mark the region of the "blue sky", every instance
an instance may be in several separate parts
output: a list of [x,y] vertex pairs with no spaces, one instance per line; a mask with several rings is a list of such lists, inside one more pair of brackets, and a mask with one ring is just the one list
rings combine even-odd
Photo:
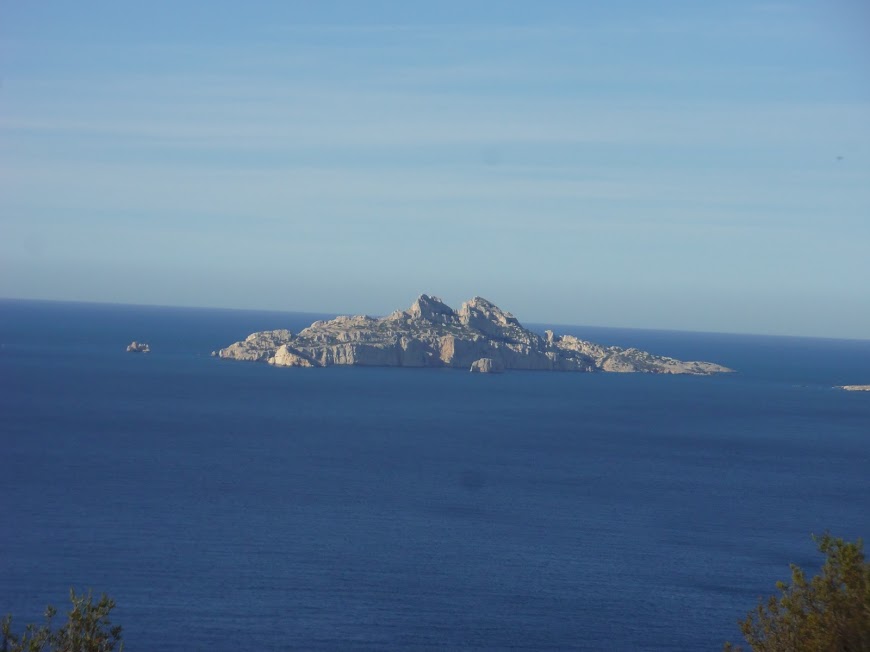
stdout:
[[870,9],[859,1],[765,2],[328,2],[0,2],[0,296],[10,297],[379,314],[407,305],[423,291],[455,304],[474,295],[484,295],[528,322],[870,338]]

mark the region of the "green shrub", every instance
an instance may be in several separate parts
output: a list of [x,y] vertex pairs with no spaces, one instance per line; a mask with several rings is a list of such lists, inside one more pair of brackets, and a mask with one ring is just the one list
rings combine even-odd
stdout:
[[91,591],[84,595],[77,595],[71,588],[70,597],[72,604],[66,623],[56,629],[53,628],[56,609],[48,605],[45,614],[45,622],[39,626],[31,624],[25,626],[23,634],[17,635],[12,632],[12,617],[7,615],[2,622],[2,646],[0,652],[110,652],[116,649],[123,650],[120,626],[112,626],[109,615],[116,603],[104,594],[95,604]]
[[[865,561],[862,540],[850,543],[826,534],[820,538],[815,538],[819,551],[827,556],[819,574],[808,580],[803,570],[795,565],[791,566],[791,582],[777,582],[778,593],[760,603],[740,624],[741,631],[754,652],[870,652],[870,563]],[[728,642],[724,650],[738,650]]]

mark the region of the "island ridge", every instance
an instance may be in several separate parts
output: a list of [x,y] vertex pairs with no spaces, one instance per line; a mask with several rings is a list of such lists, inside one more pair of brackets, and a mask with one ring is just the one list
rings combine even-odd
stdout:
[[460,368],[484,373],[505,370],[532,370],[590,372],[594,371],[705,375],[733,371],[726,367],[709,362],[683,361],[651,354],[637,349],[598,345],[569,335],[558,336],[549,330],[542,336],[523,327],[516,318],[485,299],[477,297],[465,302],[457,312],[438,299],[424,294],[419,297],[409,309],[395,312],[386,317],[342,316],[326,321],[317,321],[296,335],[287,330],[275,330],[256,333],[219,351],[219,358],[265,362],[278,366],[314,368],[339,365]]

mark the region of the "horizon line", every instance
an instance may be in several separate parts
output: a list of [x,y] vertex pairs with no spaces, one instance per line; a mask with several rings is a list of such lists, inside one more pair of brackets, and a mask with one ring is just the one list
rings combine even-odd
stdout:
[[[346,312],[299,310],[293,310],[269,308],[244,308],[206,305],[158,304],[89,300],[12,297],[0,296],[0,302],[47,303],[140,308],[157,308],[199,310],[306,315],[314,317],[335,317],[351,314]],[[578,324],[533,320],[519,322],[527,329],[536,330],[531,326],[553,328],[584,328],[641,331],[664,333],[681,333],[699,335],[722,335],[744,337],[768,337],[772,338],[821,340],[870,343],[870,337],[839,337],[816,335],[803,335],[776,333],[764,333],[744,331],[712,331],[634,326]],[[384,317],[387,315],[369,315],[374,317]]]

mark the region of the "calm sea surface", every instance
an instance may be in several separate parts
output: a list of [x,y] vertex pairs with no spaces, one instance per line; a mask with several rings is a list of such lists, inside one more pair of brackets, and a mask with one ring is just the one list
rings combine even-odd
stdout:
[[[870,394],[835,391],[832,385],[870,382],[870,342],[563,327],[565,331],[604,343],[637,346],[659,354],[718,362],[738,369],[738,374],[710,377],[515,372],[492,377],[445,370],[339,368],[304,370],[219,360],[208,354],[256,330],[284,327],[297,331],[317,317],[300,314],[0,301],[0,613],[13,613],[19,623],[38,620],[48,602],[64,608],[70,586],[109,593],[118,603],[114,619],[125,627],[126,650],[472,649],[719,650],[724,639],[738,640],[736,621],[796,563],[815,571],[820,561],[809,535],[827,530],[844,538],[870,537]],[[152,344],[148,356],[123,352],[133,338]]]

